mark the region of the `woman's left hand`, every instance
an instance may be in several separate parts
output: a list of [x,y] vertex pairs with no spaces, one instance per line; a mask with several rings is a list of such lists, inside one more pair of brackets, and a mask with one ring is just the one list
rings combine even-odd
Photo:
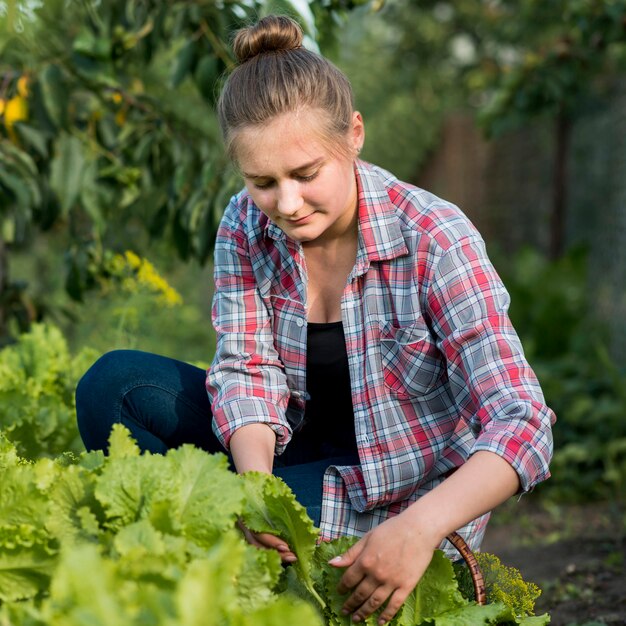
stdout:
[[367,534],[342,555],[333,559],[329,563],[336,567],[347,567],[338,587],[339,594],[351,593],[343,606],[344,614],[352,614],[354,623],[363,621],[388,601],[386,606],[380,615],[378,623],[383,625],[392,619],[420,579],[430,563],[435,549],[440,544],[440,539],[418,527],[410,515],[401,514],[387,520]]

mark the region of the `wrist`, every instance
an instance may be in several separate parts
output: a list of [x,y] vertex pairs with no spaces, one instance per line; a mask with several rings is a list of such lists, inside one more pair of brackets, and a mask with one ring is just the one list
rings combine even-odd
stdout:
[[434,510],[421,500],[419,500],[407,508],[401,515],[405,516],[406,520],[425,543],[434,549],[438,548],[441,543],[451,531],[447,530],[446,520],[443,517],[440,511]]

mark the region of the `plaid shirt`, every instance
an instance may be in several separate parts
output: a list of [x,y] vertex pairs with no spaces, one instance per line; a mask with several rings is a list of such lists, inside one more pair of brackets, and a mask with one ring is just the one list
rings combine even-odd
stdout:
[[[517,472],[525,492],[549,476],[548,465],[552,450],[551,423],[555,421],[508,317],[509,296],[487,257],[481,236],[458,208],[420,189],[401,182],[382,169],[360,161],[357,165],[359,241],[356,262],[342,294],[341,309],[349,363],[357,443],[361,463],[357,466],[329,467],[325,475],[321,527],[324,540],[347,534],[360,535],[399,512],[435,486],[477,450],[487,450],[504,457]],[[276,454],[280,454],[303,419],[306,400],[307,278],[302,248],[275,225],[255,205],[245,190],[232,198],[222,220],[216,243],[213,318],[218,339],[216,355],[207,377],[207,388],[212,404],[214,431],[226,448],[234,431],[247,424],[265,422],[276,432]],[[488,516],[483,516],[461,530],[474,549],[479,547]]]

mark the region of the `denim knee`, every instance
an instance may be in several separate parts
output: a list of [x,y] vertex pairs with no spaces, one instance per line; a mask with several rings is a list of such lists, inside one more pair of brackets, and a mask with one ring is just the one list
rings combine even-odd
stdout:
[[82,377],[77,386],[75,394],[77,421],[80,434],[87,449],[107,449],[108,439],[112,425],[119,420],[119,413],[124,394],[134,376],[142,370],[138,367],[136,351],[126,350],[116,350],[104,354],[96,361]]

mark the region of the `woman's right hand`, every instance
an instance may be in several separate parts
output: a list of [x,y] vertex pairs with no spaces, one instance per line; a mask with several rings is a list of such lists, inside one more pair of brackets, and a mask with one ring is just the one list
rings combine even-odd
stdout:
[[297,557],[290,549],[287,543],[279,537],[268,533],[257,533],[250,531],[240,520],[238,524],[249,544],[259,548],[276,550],[279,554],[283,563],[292,563],[296,561]]

